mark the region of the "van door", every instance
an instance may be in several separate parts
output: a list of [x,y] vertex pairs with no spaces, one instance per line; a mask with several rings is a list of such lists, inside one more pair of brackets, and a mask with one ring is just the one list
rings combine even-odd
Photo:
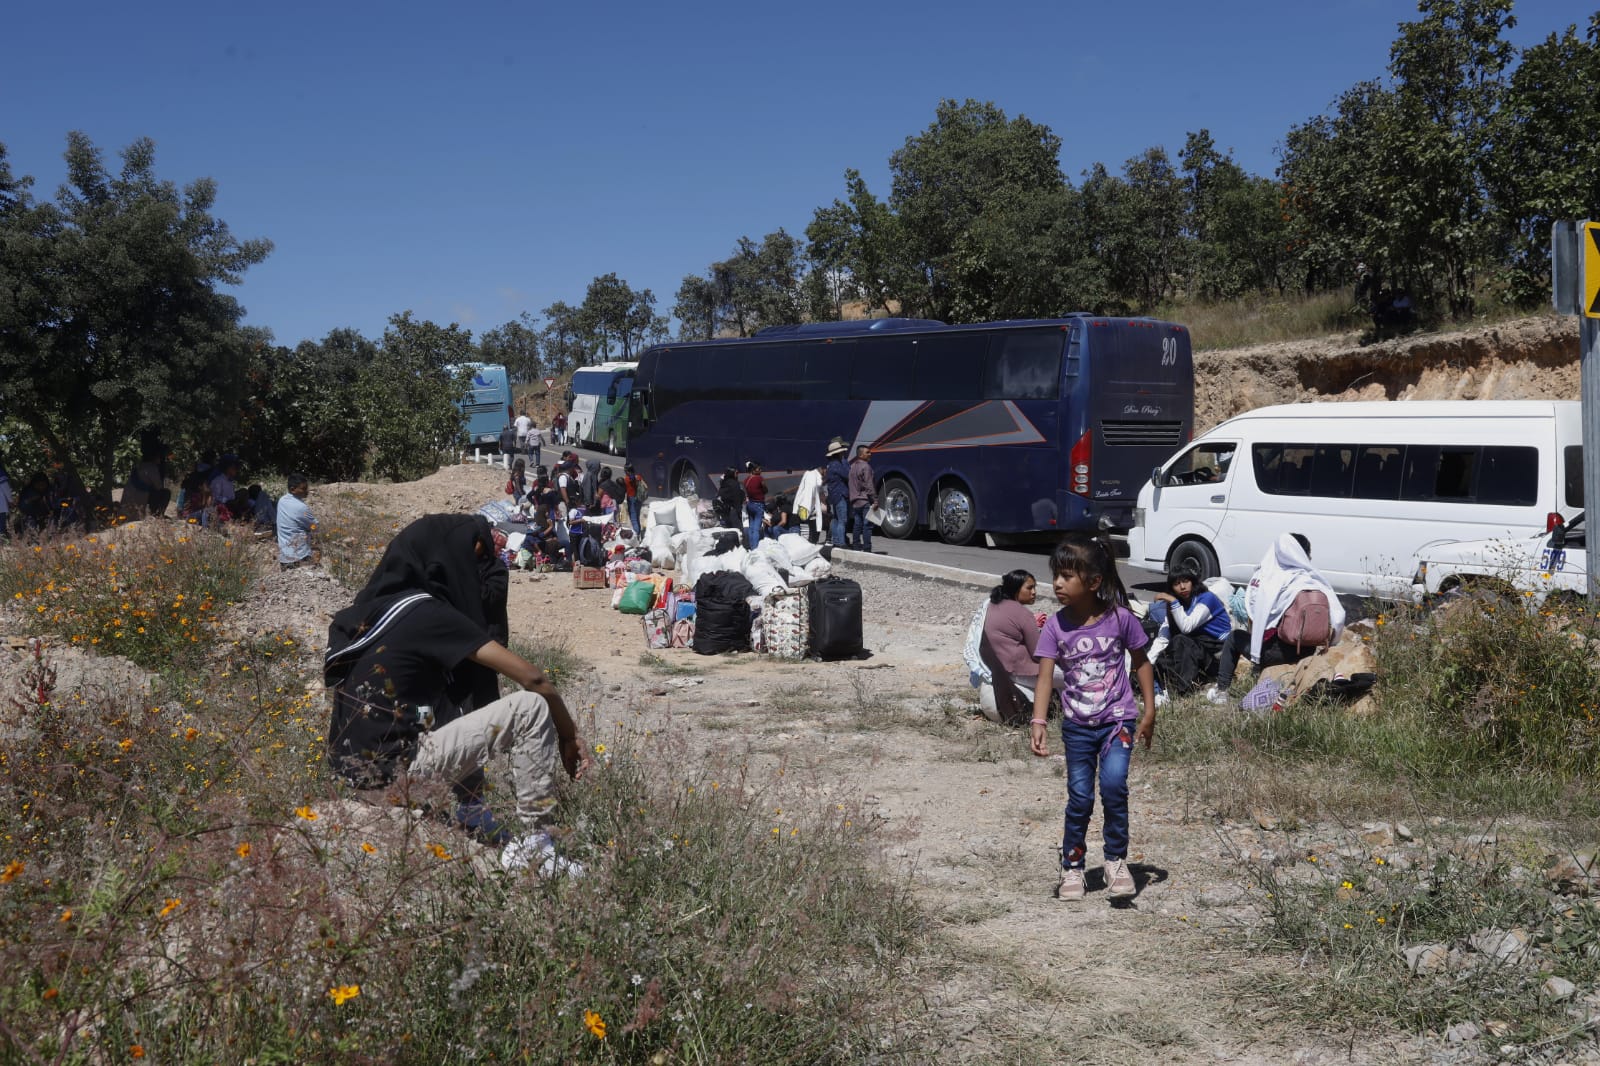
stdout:
[[1216,567],[1216,542],[1228,509],[1228,499],[1238,474],[1233,468],[1238,449],[1238,441],[1207,438],[1195,443],[1166,465],[1155,482],[1144,524],[1148,532],[1147,553],[1163,551],[1163,558],[1170,558],[1173,548],[1186,541],[1198,541],[1210,555],[1213,573]]

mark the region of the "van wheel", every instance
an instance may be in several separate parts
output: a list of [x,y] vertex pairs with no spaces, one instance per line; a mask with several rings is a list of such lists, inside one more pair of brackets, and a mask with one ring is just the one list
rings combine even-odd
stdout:
[[881,534],[894,539],[903,539],[911,535],[917,524],[917,510],[916,499],[910,485],[903,478],[891,477],[885,481],[879,503],[886,514],[880,529]]
[[693,465],[689,463],[684,463],[679,468],[674,480],[676,495],[687,498],[696,498],[698,494],[698,478],[697,473]]
[[1166,566],[1169,573],[1184,563],[1188,563],[1198,570],[1202,583],[1220,575],[1220,566],[1216,555],[1212,548],[1202,541],[1187,538],[1174,546],[1168,554]]
[[954,483],[942,489],[938,496],[936,511],[936,525],[940,539],[947,544],[964,545],[971,542],[977,531],[975,502],[970,491],[962,483]]

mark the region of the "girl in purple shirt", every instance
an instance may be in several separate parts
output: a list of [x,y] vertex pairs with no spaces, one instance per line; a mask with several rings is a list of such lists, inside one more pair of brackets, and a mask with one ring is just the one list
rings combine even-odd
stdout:
[[[1135,896],[1138,888],[1126,861],[1128,846],[1128,769],[1133,743],[1142,742],[1148,751],[1153,739],[1155,720],[1153,670],[1145,652],[1149,639],[1127,605],[1127,594],[1118,575],[1110,547],[1103,540],[1071,534],[1056,547],[1051,559],[1055,597],[1065,605],[1046,622],[1035,647],[1035,658],[1057,664],[1064,674],[1062,733],[1065,746],[1068,793],[1057,897],[1064,901],[1082,900],[1085,893],[1085,840],[1094,805],[1094,790],[1097,773],[1104,814],[1105,879],[1111,899]],[[1030,748],[1037,756],[1048,756],[1046,729],[1053,670],[1041,668],[1030,726]],[[1143,712],[1130,684],[1128,660],[1139,683]]]

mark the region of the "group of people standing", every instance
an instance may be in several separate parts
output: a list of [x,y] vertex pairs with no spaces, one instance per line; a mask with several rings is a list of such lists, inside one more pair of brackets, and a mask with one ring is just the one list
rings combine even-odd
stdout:
[[838,436],[828,443],[824,462],[803,471],[794,493],[771,493],[760,462],[748,461],[742,472],[731,467],[725,469],[713,501],[719,521],[727,528],[744,528],[747,548],[754,549],[763,537],[774,537],[790,532],[810,535],[815,542],[825,534],[832,546],[872,552],[870,512],[877,504],[876,480],[870,461],[871,450],[867,445],[858,445],[854,458],[847,460],[849,446]]
[[[1293,606],[1304,592],[1320,594],[1328,606],[1328,644],[1337,641],[1345,613],[1329,582],[1311,565],[1309,540],[1298,534],[1281,534],[1238,596],[1240,617],[1187,566],[1174,566],[1149,616],[1139,617],[1116,569],[1114,554],[1107,540],[1074,533],[1064,538],[1050,558],[1054,594],[1062,607],[1051,615],[1035,614],[1036,580],[1026,569],[1006,573],[974,618],[966,655],[975,677],[989,677],[997,720],[1020,725],[1024,708],[1029,710],[1030,748],[1036,756],[1048,756],[1047,727],[1058,712],[1065,754],[1068,798],[1056,898],[1072,902],[1086,897],[1086,836],[1098,789],[1103,810],[1104,878],[1111,899],[1131,897],[1139,890],[1129,864],[1128,770],[1133,747],[1153,743],[1161,677],[1169,691],[1191,691],[1211,678],[1210,699],[1224,701],[1241,657],[1261,668],[1298,661],[1319,650],[1282,636]],[[1151,615],[1163,616],[1154,635]],[[1154,642],[1165,644],[1152,658]]]

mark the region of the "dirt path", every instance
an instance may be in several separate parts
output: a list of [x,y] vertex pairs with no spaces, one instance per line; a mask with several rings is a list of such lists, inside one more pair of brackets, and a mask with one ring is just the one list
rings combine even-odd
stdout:
[[[919,901],[932,913],[946,950],[931,951],[915,981],[926,999],[905,1012],[952,1061],[1258,1062],[1395,1061],[1419,1056],[1411,1040],[1365,1040],[1353,1050],[1345,1038],[1301,1031],[1276,1019],[1265,1003],[1242,996],[1242,977],[1281,964],[1235,951],[1231,931],[1255,920],[1235,891],[1243,874],[1167,770],[1136,762],[1133,783],[1133,855],[1143,889],[1131,906],[1111,907],[1101,890],[1079,905],[1063,905],[1051,899],[1064,793],[1062,760],[1033,758],[1022,736],[977,718],[959,650],[980,592],[875,570],[847,574],[863,583],[869,661],[841,663],[787,663],[760,656],[703,657],[683,650],[647,654],[638,619],[609,610],[609,591],[574,589],[567,575],[513,575],[510,602],[513,639],[564,645],[596,671],[569,684],[568,699],[594,720],[592,743],[627,728],[682,729],[693,752],[742,766],[757,781],[771,774],[860,810],[882,828],[884,860],[909,880]],[[387,491],[387,505],[410,514],[453,509],[479,492],[492,498],[499,480],[484,468],[460,467]],[[1099,856],[1098,818],[1090,839],[1091,862]]]

